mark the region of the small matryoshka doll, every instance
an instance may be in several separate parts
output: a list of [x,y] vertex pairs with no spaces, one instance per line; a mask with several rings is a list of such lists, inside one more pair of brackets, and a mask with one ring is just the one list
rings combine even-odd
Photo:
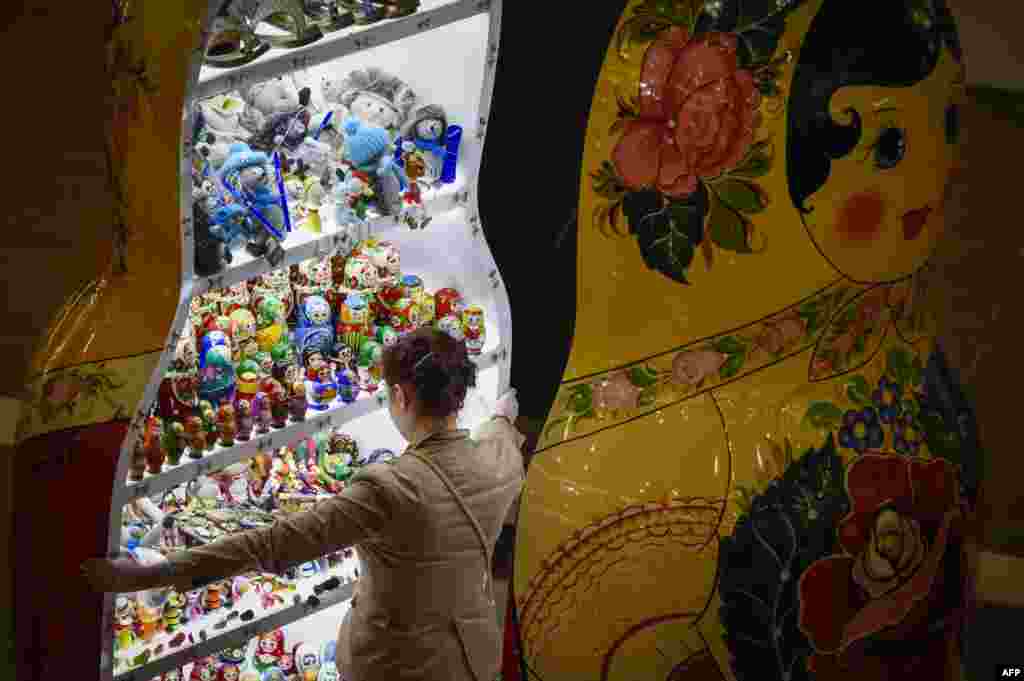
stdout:
[[216,681],[217,671],[216,659],[212,657],[205,657],[194,661],[192,671],[190,677],[190,681]]
[[169,595],[163,607],[163,624],[164,630],[168,633],[174,633],[180,626],[182,613],[185,603],[184,597],[176,591],[172,590]]
[[114,622],[114,642],[118,650],[124,650],[134,645],[136,641],[135,630],[135,615],[129,599],[123,596],[118,596],[116,603],[116,608]]
[[463,341],[465,337],[462,320],[458,317],[454,315],[448,315],[443,317],[439,317],[435,323],[435,328],[440,331],[446,333],[457,341]]
[[233,663],[226,663],[221,666],[217,677],[218,681],[239,681],[240,675],[240,669],[238,665]]
[[251,341],[255,340],[256,332],[256,321],[255,317],[249,309],[240,307],[234,310],[229,316],[230,328],[234,351],[234,357],[235,361],[240,361],[242,353],[242,348]]
[[199,398],[209,402],[214,405],[233,400],[236,387],[235,369],[232,359],[230,341],[225,333],[218,331],[211,331],[204,336],[201,342],[201,350],[199,358]]
[[198,339],[202,334],[202,328],[205,321],[208,317],[218,315],[220,311],[219,300],[218,294],[214,291],[210,291],[193,297],[190,302],[190,320],[194,331],[193,335]]
[[306,299],[311,296],[318,296],[326,298],[332,287],[332,281],[331,264],[327,256],[305,260],[299,264],[300,282],[295,286],[296,296],[296,306],[301,307]]
[[410,274],[402,276],[400,284],[403,293],[403,297],[406,297],[418,301],[420,297],[424,294],[424,288],[422,280],[419,276]]
[[463,324],[463,329],[467,351],[470,355],[477,355],[481,353],[485,344],[486,334],[483,312],[479,306],[471,305],[464,310],[462,318]]
[[254,299],[268,295],[274,295],[282,302],[284,314],[283,319],[289,319],[295,307],[294,293],[289,268],[281,267],[259,277],[253,287]]
[[289,408],[291,419],[296,422],[300,422],[305,421],[306,410],[308,405],[305,382],[301,381],[295,381],[290,383]]
[[247,399],[241,399],[237,402],[236,413],[237,439],[242,442],[250,441],[253,427],[253,421],[251,401]]
[[186,418],[184,425],[185,435],[189,444],[188,457],[194,459],[201,459],[206,448],[206,432],[203,420],[200,416],[196,415]]
[[187,441],[183,424],[178,421],[172,421],[165,427],[164,432],[163,441],[168,463],[173,466],[178,465],[187,445]]
[[353,372],[347,369],[340,369],[335,374],[335,378],[338,396],[344,404],[349,404],[353,402],[357,399],[359,391],[359,386],[357,377]]
[[285,310],[281,299],[275,294],[268,293],[257,298],[257,327],[256,338],[260,351],[269,353],[274,346],[279,342],[284,332],[285,318]]
[[218,584],[211,584],[206,587],[203,600],[205,611],[210,612],[219,609],[222,604],[222,587]]
[[389,241],[379,241],[370,256],[372,261],[378,268],[378,273],[384,286],[399,286],[401,278],[401,264],[400,253],[397,245]]
[[357,362],[357,369],[360,387],[370,393],[376,392],[380,379],[380,365],[383,347],[374,340],[367,340],[361,345]]
[[382,325],[377,327],[376,334],[376,341],[386,348],[395,344],[396,344],[400,336],[398,331],[387,325]]
[[234,445],[237,432],[236,414],[233,406],[229,403],[221,404],[217,411],[217,423],[220,445],[224,447],[230,447]]
[[289,405],[286,391],[279,381],[271,377],[265,377],[261,383],[261,391],[268,396],[270,405],[272,424],[274,428],[284,428],[287,424],[289,409]]
[[247,400],[251,401],[257,392],[259,392],[259,382],[262,376],[262,371],[260,366],[254,359],[245,359],[240,362],[237,368],[237,382],[236,399],[241,400]]
[[355,352],[367,335],[369,324],[369,307],[365,296],[359,293],[351,292],[346,295],[340,306],[336,330],[338,339]]
[[390,310],[389,322],[394,329],[400,333],[407,333],[418,328],[420,319],[419,308],[413,300],[408,298],[402,298],[393,305]]
[[436,319],[441,319],[447,316],[452,315],[460,319],[464,308],[464,304],[462,296],[456,289],[450,288],[444,288],[439,290],[434,294],[435,304],[435,315]]
[[283,631],[279,630],[275,630],[260,635],[257,639],[256,649],[253,659],[253,664],[256,669],[261,672],[266,670],[273,666],[277,666],[285,650],[285,644]]
[[183,681],[182,669],[178,668],[174,668],[166,672],[160,677],[160,681]]
[[433,325],[436,319],[436,301],[433,293],[423,290],[421,294],[415,299],[419,308],[419,322],[420,326],[426,326]]
[[293,649],[292,654],[297,668],[299,672],[301,681],[316,681],[320,672],[321,662],[319,654],[317,650],[307,643],[299,643]]
[[135,482],[144,479],[147,466],[145,444],[145,435],[136,442],[130,462],[129,467],[128,480]]
[[220,314],[229,316],[230,317],[236,310],[246,308],[250,305],[251,297],[248,286],[245,282],[240,282],[220,290],[219,305]]
[[166,420],[175,419],[182,419],[195,413],[198,400],[198,391],[199,379],[194,359],[189,365],[168,371],[159,388],[158,397],[158,415]]
[[269,398],[265,393],[259,392],[252,401],[253,418],[255,422],[256,432],[260,434],[265,434],[269,432],[272,419]]
[[297,357],[295,348],[286,335],[283,335],[281,339],[274,347],[270,353],[273,364],[272,374],[275,379],[286,384],[291,369],[297,365]]
[[163,436],[163,425],[158,417],[152,416],[147,419],[146,430],[144,438],[144,445],[146,464],[148,471],[152,474],[160,474],[163,464],[167,457],[164,447]]
[[138,609],[139,631],[139,638],[146,642],[151,641],[156,634],[160,631],[162,613],[159,609],[147,606],[140,605]]
[[319,365],[317,376],[312,382],[308,396],[309,406],[314,409],[321,411],[326,410],[338,396],[338,386],[329,364],[322,361]]
[[374,291],[381,287],[377,268],[368,256],[352,254],[346,261],[344,272],[344,285],[348,290],[363,291]]

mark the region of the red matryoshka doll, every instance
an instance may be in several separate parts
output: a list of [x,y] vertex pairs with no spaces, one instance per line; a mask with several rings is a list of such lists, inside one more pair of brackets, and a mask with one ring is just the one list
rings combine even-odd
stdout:
[[415,330],[420,325],[420,315],[419,308],[415,301],[409,298],[401,298],[391,306],[388,320],[391,327],[396,331],[400,333],[406,333]]
[[217,410],[217,427],[219,435],[219,441],[222,447],[230,447],[234,445],[237,434],[237,429],[236,414],[234,406],[229,403],[224,403],[219,406]]
[[165,420],[182,420],[195,412],[198,400],[198,373],[196,344],[191,325],[186,325],[184,336],[177,341],[175,358],[160,385],[158,395],[158,415]]
[[285,643],[283,631],[279,629],[274,631],[264,633],[257,637],[257,641],[256,650],[253,659],[253,665],[258,671],[263,672],[273,666],[277,666],[285,652]]
[[231,663],[226,663],[221,666],[218,674],[217,681],[239,681],[241,672],[240,668],[237,664]]
[[192,668],[189,681],[216,681],[217,677],[217,667],[215,658],[211,657],[204,657],[195,661]]
[[147,420],[144,439],[144,448],[147,470],[152,474],[159,474],[167,455],[163,445],[163,438],[164,432],[163,425],[160,419],[154,416],[150,416]]
[[327,362],[321,361],[318,366],[316,379],[312,381],[308,397],[310,407],[320,411],[327,410],[338,396],[338,386],[330,366]]
[[251,300],[251,296],[248,286],[246,282],[240,282],[229,287],[220,290],[219,295],[219,309],[221,315],[231,316],[234,311],[249,307]]
[[261,391],[268,396],[270,404],[272,424],[274,428],[284,428],[287,424],[289,409],[287,394],[285,389],[280,382],[271,377],[265,377],[261,382]]
[[294,658],[291,654],[284,654],[281,659],[278,667],[286,681],[298,681],[299,677]]
[[261,434],[265,434],[269,432],[272,418],[269,396],[262,392],[258,392],[252,401],[252,407],[253,417],[257,433]]
[[253,427],[252,404],[250,399],[239,399],[237,402],[236,411],[237,439],[242,442],[250,441]]
[[365,291],[376,291],[381,285],[377,268],[368,256],[353,254],[346,261],[344,271],[344,286],[346,290]]
[[464,304],[462,296],[458,291],[452,288],[444,288],[437,291],[434,296],[435,302],[435,319],[441,319],[450,315],[460,319],[464,308]]
[[486,339],[486,334],[483,311],[479,306],[473,305],[466,308],[462,316],[463,329],[467,351],[471,355],[478,355],[482,352]]
[[290,383],[289,408],[291,419],[296,422],[300,422],[305,421],[305,416],[308,405],[305,382],[300,380]]
[[215,316],[220,313],[219,296],[214,290],[194,297],[190,300],[190,318],[193,328],[195,338],[202,336],[202,327],[206,319],[211,316]]
[[369,306],[365,296],[356,292],[349,292],[339,306],[336,330],[336,338],[355,353],[369,332]]

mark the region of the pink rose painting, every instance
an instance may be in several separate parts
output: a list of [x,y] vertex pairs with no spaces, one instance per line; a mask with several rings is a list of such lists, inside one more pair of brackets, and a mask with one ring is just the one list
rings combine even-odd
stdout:
[[739,33],[717,30],[696,21],[696,4],[643,2],[619,30],[620,43],[644,43],[644,54],[633,93],[618,92],[618,115],[609,132],[616,137],[610,157],[591,175],[598,200],[594,221],[603,234],[624,236],[618,225],[623,215],[648,267],[680,283],[689,284],[688,272],[697,249],[701,248],[707,268],[711,268],[715,248],[745,254],[754,252],[752,216],[763,211],[771,199],[756,181],[772,167],[774,147],[769,139],[757,140],[763,97],[779,97],[780,68],[791,61],[788,52],[767,58],[755,57]]

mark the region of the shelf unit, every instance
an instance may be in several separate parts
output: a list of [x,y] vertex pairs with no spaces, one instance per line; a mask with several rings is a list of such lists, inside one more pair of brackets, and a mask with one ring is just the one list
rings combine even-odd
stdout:
[[[202,66],[203,49],[197,51],[192,60],[180,137],[180,177],[187,178],[191,172],[193,103],[265,80],[384,50],[415,50],[421,37],[478,20],[482,27],[467,38],[464,30],[457,37],[474,41],[482,80],[476,81],[461,59],[456,69],[435,68],[436,78],[463,89],[472,81],[472,115],[450,121],[464,127],[457,182],[426,193],[424,206],[434,219],[426,229],[412,233],[389,217],[371,220],[370,233],[398,242],[403,257],[425,268],[446,263],[450,268],[430,283],[427,270],[417,271],[431,290],[455,284],[467,299],[484,307],[488,338],[485,350],[478,358],[478,405],[471,410],[468,399],[460,426],[471,427],[488,399],[492,400],[508,389],[511,360],[511,314],[506,291],[482,233],[477,204],[477,178],[490,108],[494,71],[498,55],[501,13],[501,0],[422,0],[422,7],[414,15],[328,34],[316,42],[296,49],[272,49],[248,65],[228,70]],[[307,419],[226,449],[219,447],[199,460],[184,459],[182,463],[134,483],[126,480],[135,443],[142,436],[148,408],[155,400],[162,377],[173,358],[182,327],[189,321],[189,303],[195,296],[263,274],[275,268],[265,260],[236,250],[232,266],[211,277],[196,277],[193,270],[192,193],[189,181],[180,185],[181,273],[179,304],[162,355],[133,417],[120,453],[113,488],[107,550],[112,554],[119,551],[123,506],[142,497],[154,495],[267,450],[287,444],[323,428],[345,425],[381,434],[374,445],[396,449],[401,441],[389,423],[382,394],[362,395],[356,402],[319,412],[310,411]],[[104,681],[148,681],[193,659],[238,646],[260,634],[341,605],[350,599],[355,585],[348,583],[318,596],[315,604],[305,594],[300,601],[243,624],[237,619],[222,630],[207,632],[207,638],[129,671],[114,671],[112,626],[115,595],[105,596],[101,622],[103,644],[99,677]],[[280,268],[334,251],[343,237],[325,213],[322,234],[293,231],[283,243],[285,254]],[[207,26],[224,0],[208,0]],[[453,277],[453,270],[476,275],[469,282]]]

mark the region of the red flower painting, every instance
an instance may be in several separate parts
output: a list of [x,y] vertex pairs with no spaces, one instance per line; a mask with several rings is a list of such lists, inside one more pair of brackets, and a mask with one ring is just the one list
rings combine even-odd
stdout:
[[838,538],[844,553],[817,560],[802,575],[799,584],[799,627],[815,649],[807,664],[816,679],[866,679],[881,681],[911,678],[943,679],[959,666],[950,663],[964,612],[968,575],[964,545],[964,521],[959,496],[958,477],[952,465],[944,460],[924,460],[880,454],[864,454],[852,464],[847,474],[847,489],[852,511],[839,523]]
[[669,197],[687,197],[697,190],[699,178],[712,178],[737,165],[750,150],[758,123],[760,98],[752,72],[738,67],[736,35],[711,32],[692,39],[682,27],[674,27],[663,34],[647,49],[641,73],[637,117],[628,121],[612,155],[612,162],[627,188],[654,188]]

